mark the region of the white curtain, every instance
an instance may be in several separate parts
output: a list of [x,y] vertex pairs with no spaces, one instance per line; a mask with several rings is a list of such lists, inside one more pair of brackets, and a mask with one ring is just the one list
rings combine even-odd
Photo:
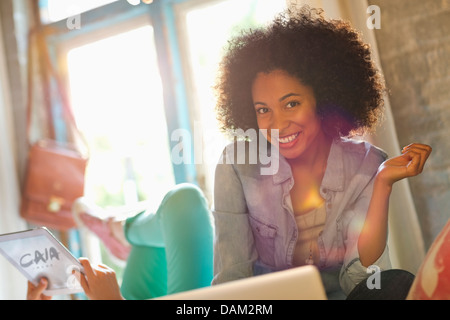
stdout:
[[[14,135],[12,116],[11,100],[10,100],[7,75],[7,65],[5,59],[4,45],[0,20],[0,234],[23,230],[27,227],[19,215],[19,187],[17,170],[15,158]],[[0,256],[0,300],[17,300],[26,298],[26,279],[2,256]]]
[[[394,268],[400,268],[411,272],[415,274],[420,266],[425,255],[425,247],[415,207],[412,198],[408,181],[403,180],[395,184],[391,196],[389,218],[389,244],[391,260]],[[318,7],[323,8],[326,16],[330,18],[339,18],[350,21],[355,28],[361,32],[365,42],[371,45],[374,59],[381,71],[382,71],[374,30],[367,27],[367,20],[371,16],[371,12],[367,12],[369,5],[367,0],[302,0],[304,1],[293,0],[293,3],[298,3],[307,4],[313,7]],[[394,122],[388,97],[386,95],[385,100],[386,113],[384,123],[377,131],[375,136],[368,137],[372,143],[383,149],[388,153],[389,157],[393,157],[399,155],[401,149],[399,145]]]

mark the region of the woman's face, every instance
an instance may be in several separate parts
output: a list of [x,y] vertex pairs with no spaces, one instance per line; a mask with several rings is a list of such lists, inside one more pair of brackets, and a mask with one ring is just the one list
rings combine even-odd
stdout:
[[[309,147],[317,142],[317,138],[323,135],[320,119],[316,112],[316,100],[312,88],[304,85],[295,77],[282,70],[276,70],[269,73],[259,73],[256,77],[253,83],[252,90],[253,104],[256,112],[257,122],[260,129],[267,129],[267,138],[270,143],[277,145],[281,154],[288,159],[295,159],[305,154]],[[272,142],[271,131],[272,129],[279,129],[279,138]]]

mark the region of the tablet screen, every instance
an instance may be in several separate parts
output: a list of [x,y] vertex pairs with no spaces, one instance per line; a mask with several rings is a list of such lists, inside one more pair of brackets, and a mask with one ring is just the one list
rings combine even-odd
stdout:
[[72,272],[74,270],[82,271],[82,267],[76,258],[45,228],[41,228],[4,235],[0,235],[0,252],[30,281],[36,286],[42,277],[47,278],[49,283],[48,287],[44,294],[48,295],[67,294],[77,293],[82,291],[82,289]]

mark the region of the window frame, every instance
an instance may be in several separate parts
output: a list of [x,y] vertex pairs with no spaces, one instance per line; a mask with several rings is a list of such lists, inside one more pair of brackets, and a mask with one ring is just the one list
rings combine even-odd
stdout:
[[[64,82],[68,81],[66,54],[71,48],[112,35],[121,31],[138,27],[144,24],[151,24],[154,30],[155,46],[163,89],[164,105],[167,123],[170,151],[180,142],[171,140],[171,133],[179,129],[187,130],[193,137],[191,122],[191,112],[188,101],[183,63],[180,53],[174,7],[178,4],[188,2],[195,3],[199,0],[159,0],[149,4],[142,3],[134,6],[123,0],[92,9],[80,14],[80,28],[68,29],[68,22],[72,17],[47,24],[42,24],[42,31],[45,36],[51,59]],[[198,169],[191,160],[189,163],[172,164],[176,184],[187,182],[198,184]],[[56,101],[52,101],[52,108],[57,139],[66,140],[65,124],[62,118],[61,106]],[[190,154],[194,155],[194,148],[192,143],[183,145],[191,148]]]

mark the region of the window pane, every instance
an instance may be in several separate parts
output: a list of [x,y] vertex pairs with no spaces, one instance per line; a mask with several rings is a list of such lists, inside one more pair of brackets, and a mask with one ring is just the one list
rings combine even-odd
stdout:
[[39,4],[42,23],[46,24],[62,20],[75,15],[91,10],[95,8],[100,7],[117,1],[119,0],[39,0]]
[[157,208],[165,192],[174,185],[173,171],[169,148],[169,141],[163,102],[162,84],[158,69],[152,27],[146,26],[73,49],[68,54],[69,77],[74,111],[79,126],[87,138],[90,149],[90,158],[86,180],[86,194],[101,206],[127,205],[136,201],[149,200],[151,209]]
[[275,15],[286,8],[286,1],[276,0],[227,0],[208,6],[203,6],[198,9],[192,9],[186,12],[187,34],[188,47],[193,81],[195,86],[196,100],[199,106],[201,118],[196,125],[203,128],[195,128],[203,133],[203,163],[206,167],[206,179],[208,186],[212,189],[215,166],[224,147],[227,143],[223,135],[218,129],[218,125],[214,111],[215,101],[212,89],[217,72],[218,65],[222,55],[222,51],[230,37],[243,29],[262,25],[273,19]]

